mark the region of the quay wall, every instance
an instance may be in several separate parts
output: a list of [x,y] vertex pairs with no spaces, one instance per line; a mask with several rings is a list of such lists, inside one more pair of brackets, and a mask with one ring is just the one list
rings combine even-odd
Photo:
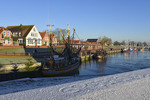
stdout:
[[[12,67],[16,66],[12,64],[13,65],[0,65],[0,72],[6,73],[7,72],[11,72],[11,70],[15,69]],[[27,66],[24,64],[17,64],[18,67],[16,68],[20,70],[25,68]],[[39,62],[35,63],[30,67],[34,67],[41,66],[41,63]]]
[[[81,61],[85,61],[90,60],[93,58],[94,54],[95,53],[96,53],[96,51],[94,52],[86,51],[88,52],[84,51],[81,51],[80,55],[81,59]],[[106,50],[106,52],[108,55],[116,53],[121,53],[121,50],[119,49],[115,50]]]

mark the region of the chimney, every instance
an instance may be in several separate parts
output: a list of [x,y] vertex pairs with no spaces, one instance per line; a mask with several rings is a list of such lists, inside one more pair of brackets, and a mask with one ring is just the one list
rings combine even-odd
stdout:
[[22,24],[20,24],[20,27],[22,27]]

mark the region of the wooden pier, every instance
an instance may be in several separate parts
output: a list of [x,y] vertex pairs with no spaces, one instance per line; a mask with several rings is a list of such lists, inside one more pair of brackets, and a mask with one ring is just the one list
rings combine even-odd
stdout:
[[81,59],[81,61],[85,61],[90,60],[92,59],[94,54],[90,54],[86,55],[80,55]]
[[[89,51],[81,51],[80,56],[81,57],[81,61],[86,61],[91,60],[96,52],[96,49],[93,53],[93,49],[92,51],[87,50]],[[108,55],[116,53],[121,53],[121,49],[117,49],[115,50],[106,50],[106,52]]]
[[120,48],[119,50],[112,50],[106,51],[108,55],[109,54],[120,53],[121,53],[121,52]]

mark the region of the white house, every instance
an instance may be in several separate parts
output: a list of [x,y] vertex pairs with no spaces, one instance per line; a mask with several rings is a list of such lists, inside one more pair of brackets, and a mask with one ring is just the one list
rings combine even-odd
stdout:
[[12,31],[14,41],[20,42],[19,43],[19,45],[32,46],[42,46],[42,38],[40,34],[35,25],[22,25],[22,24],[19,26],[8,26],[7,29],[11,30],[11,33]]
[[30,31],[26,37],[26,46],[42,46],[42,38],[40,34],[35,25],[34,25],[32,29]]

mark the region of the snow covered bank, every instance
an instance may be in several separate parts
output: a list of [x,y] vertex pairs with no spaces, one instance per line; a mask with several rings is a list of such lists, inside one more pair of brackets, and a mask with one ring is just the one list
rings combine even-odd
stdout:
[[36,78],[32,79],[18,80],[5,82],[1,82],[0,85],[0,100],[67,100],[65,99],[74,100],[137,100],[150,99],[149,94],[150,96],[150,67],[149,69],[145,69],[136,71],[119,74],[100,77],[95,77],[94,79],[94,76],[88,77],[77,77],[79,76],[73,77],[65,77],[45,78]]

